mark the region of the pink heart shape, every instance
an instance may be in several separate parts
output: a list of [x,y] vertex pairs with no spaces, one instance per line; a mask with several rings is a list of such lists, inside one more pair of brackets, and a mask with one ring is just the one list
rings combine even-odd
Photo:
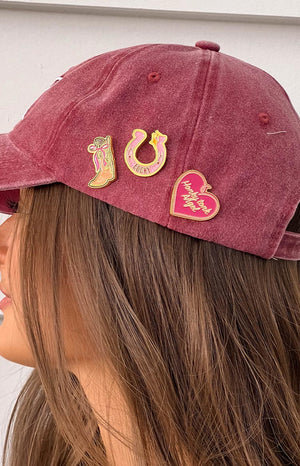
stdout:
[[171,215],[194,220],[203,221],[213,218],[218,212],[220,208],[220,204],[218,199],[214,194],[205,192],[213,187],[208,184],[203,174],[196,170],[188,170],[179,176],[174,185],[171,199],[170,212]]

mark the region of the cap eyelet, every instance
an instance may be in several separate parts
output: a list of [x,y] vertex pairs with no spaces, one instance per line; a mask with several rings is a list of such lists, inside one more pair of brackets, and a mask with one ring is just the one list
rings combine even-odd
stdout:
[[161,74],[156,72],[152,72],[148,74],[148,80],[152,82],[156,82],[160,80],[161,76]]
[[268,124],[270,119],[268,114],[266,113],[259,113],[259,121],[260,119],[261,123],[266,124]]

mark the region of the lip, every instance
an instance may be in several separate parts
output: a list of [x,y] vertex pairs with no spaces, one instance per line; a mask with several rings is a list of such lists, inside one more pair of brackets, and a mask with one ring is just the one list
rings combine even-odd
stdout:
[[0,284],[0,290],[6,297],[11,298],[7,293],[1,286]]
[[7,296],[1,300],[0,303],[0,309],[2,310],[7,306],[12,303],[12,300],[8,297]]

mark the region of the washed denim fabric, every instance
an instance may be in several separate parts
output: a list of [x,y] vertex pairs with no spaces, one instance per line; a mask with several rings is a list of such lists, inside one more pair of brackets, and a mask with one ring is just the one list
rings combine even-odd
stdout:
[[[253,65],[210,48],[202,48],[199,44],[195,47],[177,44],[143,44],[104,53],[71,68],[52,84],[31,107],[11,132],[0,137],[0,211],[9,213],[6,203],[8,197],[18,198],[18,188],[58,181],[131,213],[179,232],[269,259],[274,256],[294,260],[300,260],[300,235],[284,232],[300,201],[300,120],[285,90],[271,75]],[[206,221],[175,216],[170,213],[171,200],[176,180],[187,170],[201,171],[211,189],[206,190],[219,200],[219,209],[216,215]],[[139,161],[146,164],[154,160],[154,147],[149,143],[152,133],[157,130],[167,136],[165,164],[155,175],[142,177],[134,174],[125,163],[124,151],[135,129],[142,129],[149,135],[136,154]],[[96,173],[92,155],[87,149],[97,137],[104,137],[111,136],[117,178],[106,187],[93,188],[87,185]],[[197,194],[199,186],[195,182],[191,189]]]

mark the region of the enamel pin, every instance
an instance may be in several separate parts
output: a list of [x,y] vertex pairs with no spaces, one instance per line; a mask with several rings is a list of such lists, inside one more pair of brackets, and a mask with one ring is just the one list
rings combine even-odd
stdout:
[[211,219],[216,216],[220,208],[220,204],[218,199],[214,194],[206,192],[213,187],[208,184],[203,174],[196,170],[188,170],[179,176],[174,185],[172,195],[170,209],[170,215],[199,221],[203,221]]
[[88,186],[92,188],[99,188],[107,186],[117,178],[116,171],[116,166],[115,159],[113,151],[112,143],[112,139],[109,135],[105,137],[96,137],[93,143],[88,146],[87,151],[93,154],[93,159],[96,175],[89,181]]
[[134,129],[132,133],[132,138],[127,144],[124,152],[124,156],[125,162],[127,166],[131,172],[138,176],[144,177],[148,177],[153,175],[159,172],[165,163],[166,159],[166,149],[165,144],[167,140],[167,136],[163,134],[157,130],[152,133],[151,141],[148,142],[153,146],[155,153],[155,157],[153,161],[149,163],[143,163],[138,160],[136,156],[136,152],[145,141],[147,137],[147,133],[142,129]]

